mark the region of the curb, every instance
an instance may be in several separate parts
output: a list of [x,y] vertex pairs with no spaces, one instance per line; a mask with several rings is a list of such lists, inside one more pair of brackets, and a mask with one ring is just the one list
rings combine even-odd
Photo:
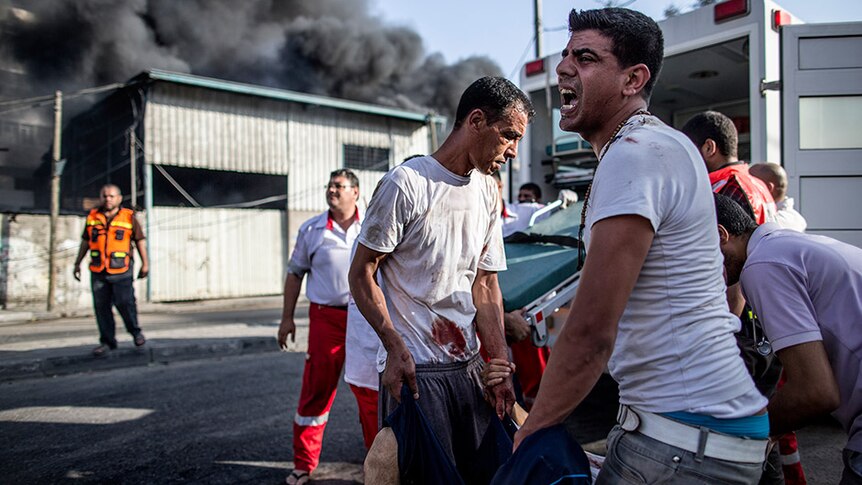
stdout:
[[34,320],[35,316],[33,312],[25,311],[10,311],[2,310],[0,313],[0,326],[11,325],[16,325]]
[[[153,302],[137,301],[137,307],[138,315],[151,314],[178,313],[182,314],[202,310],[210,311],[231,310],[265,307],[282,308],[281,295],[270,296],[241,297],[226,299],[215,299],[195,301],[169,302]],[[0,309],[0,326],[15,325],[37,321],[48,321],[69,318],[90,318],[95,316],[92,307],[73,308],[50,311],[29,306],[8,310]],[[297,308],[309,305],[308,299],[301,294],[297,301]]]
[[246,337],[239,339],[205,339],[188,344],[172,345],[149,345],[144,348],[120,348],[101,357],[92,357],[89,347],[75,347],[72,353],[65,355],[56,355],[56,351],[32,351],[36,354],[46,355],[0,362],[0,382],[94,372],[160,364],[217,358],[278,351],[279,349],[276,339],[272,337]]

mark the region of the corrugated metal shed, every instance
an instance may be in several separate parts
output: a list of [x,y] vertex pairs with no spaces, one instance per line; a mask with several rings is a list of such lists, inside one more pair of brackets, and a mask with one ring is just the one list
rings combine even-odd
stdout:
[[279,175],[288,174],[288,105],[278,101],[166,83],[159,83],[150,90],[145,119],[145,150],[148,163],[193,168]]
[[[147,163],[181,167],[289,176],[287,205],[290,210],[311,211],[322,210],[326,207],[322,187],[331,171],[344,167],[344,145],[389,149],[389,164],[377,170],[355,170],[368,197],[384,172],[410,155],[431,152],[428,116],[401,110],[181,74],[151,71],[149,77],[157,81],[149,90],[145,119],[145,150]],[[431,116],[432,123],[441,124],[445,119]]]
[[268,210],[154,207],[149,216],[150,232],[148,236],[151,264],[150,282],[152,301],[165,301],[226,298],[279,294],[282,290],[283,284],[284,235],[285,227],[284,211]]
[[377,167],[355,171],[360,179],[361,198],[367,201],[384,172],[408,156],[432,152],[429,122],[442,126],[444,118],[378,106],[163,71],[150,71],[141,77],[149,80],[142,132],[145,164],[196,169],[284,176],[288,212],[276,210],[161,207],[157,201],[147,207],[151,270],[149,294],[153,301],[162,301],[238,297],[281,293],[283,284],[283,270],[294,228],[309,215],[326,209],[324,186],[331,171],[345,167],[346,146],[374,150],[385,155]]

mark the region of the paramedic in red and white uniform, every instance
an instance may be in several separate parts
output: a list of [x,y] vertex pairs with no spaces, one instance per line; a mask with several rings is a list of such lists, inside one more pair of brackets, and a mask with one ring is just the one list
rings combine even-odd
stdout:
[[[309,339],[300,397],[293,427],[294,470],[286,480],[289,485],[308,482],[308,476],[318,465],[323,435],[345,359],[345,337],[349,291],[347,277],[354,240],[360,234],[361,220],[357,205],[359,193],[359,181],[355,174],[348,169],[332,171],[326,190],[328,210],[302,223],[288,267],[284,290],[284,307],[278,334],[279,346],[286,348],[288,335],[294,342],[296,329],[294,313],[303,277],[307,274],[306,296],[309,301]],[[362,401],[360,401],[360,415],[362,415]]]

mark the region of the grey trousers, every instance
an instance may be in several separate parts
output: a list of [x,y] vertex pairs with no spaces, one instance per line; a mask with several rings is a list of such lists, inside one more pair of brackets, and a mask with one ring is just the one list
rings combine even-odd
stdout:
[[763,463],[738,463],[705,457],[699,462],[695,460],[695,454],[658,441],[636,432],[626,432],[619,426],[615,426],[608,436],[608,453],[595,485],[614,484],[650,484],[654,483],[687,485],[692,484],[757,484],[763,471]]
[[[477,453],[487,434],[492,419],[497,419],[495,411],[483,396],[481,376],[483,363],[478,355],[469,361],[444,364],[416,364],[416,375],[419,394],[418,404],[445,451],[457,468],[465,482],[469,484],[488,483],[499,465],[486,464],[477,459]],[[381,423],[399,404],[381,384],[379,392],[379,414]]]

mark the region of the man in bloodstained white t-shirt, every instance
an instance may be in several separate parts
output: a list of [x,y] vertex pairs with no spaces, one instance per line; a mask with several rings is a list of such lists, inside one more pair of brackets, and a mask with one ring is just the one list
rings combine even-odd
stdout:
[[[478,475],[462,477],[469,483],[487,483],[494,472],[492,464],[476,465],[475,452],[494,418],[510,410],[514,397],[510,377],[489,394],[493,407],[483,400],[478,332],[489,357],[507,359],[502,303],[496,273],[506,268],[500,221],[500,196],[491,174],[516,155],[518,144],[534,111],[528,97],[507,79],[488,77],[477,80],[464,92],[458,106],[453,130],[439,149],[430,156],[412,159],[391,170],[380,182],[370,202],[349,276],[351,292],[359,309],[379,335],[385,349],[377,363],[381,374],[381,415],[385,417],[400,399],[403,384],[420,406],[447,454],[462,472],[468,467]],[[381,285],[374,280],[378,269]]]
[[[345,342],[348,295],[347,272],[352,248],[360,230],[361,220],[357,204],[359,193],[359,180],[351,170],[342,169],[331,172],[326,191],[328,210],[310,219],[301,225],[288,267],[284,290],[282,319],[278,332],[278,341],[282,349],[286,349],[288,336],[294,342],[296,329],[294,314],[303,278],[307,273],[306,295],[309,301],[309,330],[308,347],[298,407],[294,418],[293,435],[294,469],[287,478],[288,485],[301,485],[309,481],[309,475],[318,466],[324,432],[345,358]],[[360,417],[367,414],[368,407],[375,408],[376,397],[364,389],[351,386],[359,404]],[[364,430],[366,437],[371,432]]]

